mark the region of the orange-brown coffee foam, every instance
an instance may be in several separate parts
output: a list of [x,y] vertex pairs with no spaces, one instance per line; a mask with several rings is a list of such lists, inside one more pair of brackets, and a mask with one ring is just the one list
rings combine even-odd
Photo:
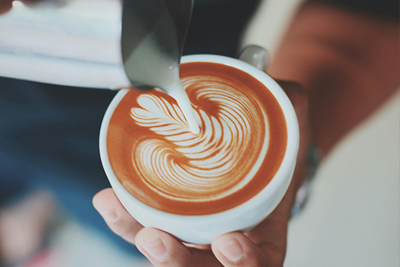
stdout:
[[[210,214],[226,210],[245,202],[264,188],[274,176],[282,161],[287,142],[286,123],[281,109],[275,98],[264,85],[249,75],[237,69],[213,63],[188,63],[181,66],[181,79],[201,122],[202,130],[199,135],[193,135],[189,130],[183,115],[173,99],[160,91],[142,92],[131,90],[124,98],[116,109],[111,119],[107,137],[107,147],[112,167],[119,180],[130,193],[143,202],[155,208],[175,214],[194,215]],[[269,138],[268,143],[263,142]]]

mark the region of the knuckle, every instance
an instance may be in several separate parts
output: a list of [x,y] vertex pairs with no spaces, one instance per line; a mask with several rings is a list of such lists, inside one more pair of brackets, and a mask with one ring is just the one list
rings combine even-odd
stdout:
[[278,83],[282,88],[292,103],[297,112],[305,110],[308,110],[309,104],[309,99],[307,91],[306,91],[302,85],[296,82],[292,81],[277,81]]

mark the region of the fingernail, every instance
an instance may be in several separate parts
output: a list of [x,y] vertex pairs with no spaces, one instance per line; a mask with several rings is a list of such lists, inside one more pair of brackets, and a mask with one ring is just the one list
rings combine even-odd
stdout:
[[116,211],[114,210],[110,210],[112,211],[99,211],[103,218],[108,222],[114,223],[114,222],[118,221],[119,217]]
[[240,260],[244,256],[244,252],[242,247],[240,243],[235,239],[234,239],[230,241],[225,245],[218,248],[223,255],[229,260],[233,262],[236,262]]
[[164,244],[161,239],[157,239],[156,241],[146,244],[142,244],[142,246],[154,260],[156,260],[160,262],[165,261],[168,255],[167,250]]

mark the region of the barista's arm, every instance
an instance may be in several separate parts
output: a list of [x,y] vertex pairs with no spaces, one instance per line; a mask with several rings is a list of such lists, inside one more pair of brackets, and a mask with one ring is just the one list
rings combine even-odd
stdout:
[[[318,146],[322,156],[326,156],[342,138],[376,110],[400,87],[400,44],[399,23],[392,19],[358,13],[314,0],[307,2],[298,10],[291,23],[284,38],[267,71],[273,77],[278,80],[294,81],[302,86],[308,94],[309,132],[307,132]],[[288,192],[288,198],[294,198],[295,193],[302,184],[304,176],[300,174],[294,177],[292,185]],[[299,157],[298,168],[306,164],[306,157]],[[307,126],[300,124],[304,134]],[[303,154],[306,147],[303,141]]]
[[0,0],[0,15],[5,13],[9,11],[12,7],[12,4],[13,0]]
[[311,124],[313,135],[324,154],[328,153],[341,138],[374,111],[398,89],[400,72],[399,25],[397,21],[358,14],[314,1],[306,4],[299,10],[293,21],[268,70],[273,77],[284,80],[292,80],[299,83],[307,90],[309,97]]
[[[9,11],[12,7],[12,2],[15,0],[0,0],[0,15],[1,15]],[[42,0],[20,0],[25,3],[23,4],[30,5],[34,5],[34,4],[39,2]]]

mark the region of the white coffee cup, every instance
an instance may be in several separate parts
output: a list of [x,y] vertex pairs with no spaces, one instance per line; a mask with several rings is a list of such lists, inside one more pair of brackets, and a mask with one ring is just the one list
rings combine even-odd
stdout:
[[[284,196],[292,178],[296,162],[299,143],[299,131],[297,118],[292,104],[280,86],[264,72],[246,62],[236,59],[213,55],[192,55],[182,57],[182,64],[190,62],[209,62],[227,65],[238,69],[251,75],[265,85],[275,97],[282,109],[286,120],[287,132],[287,144],[285,154],[282,162],[274,177],[265,188],[252,198],[238,206],[228,210],[214,214],[190,216],[173,214],[158,210],[145,204],[138,200],[123,187],[117,178],[110,164],[107,151],[106,140],[109,121],[115,109],[129,89],[123,89],[117,94],[108,107],[101,126],[100,135],[100,154],[102,163],[111,185],[120,201],[129,213],[140,223],[146,227],[155,227],[167,232],[186,242],[197,244],[210,244],[215,237],[228,232],[249,230],[265,219],[276,207]],[[257,49],[248,49],[241,58],[247,58],[252,61],[260,55]],[[260,62],[251,62],[255,65]]]

